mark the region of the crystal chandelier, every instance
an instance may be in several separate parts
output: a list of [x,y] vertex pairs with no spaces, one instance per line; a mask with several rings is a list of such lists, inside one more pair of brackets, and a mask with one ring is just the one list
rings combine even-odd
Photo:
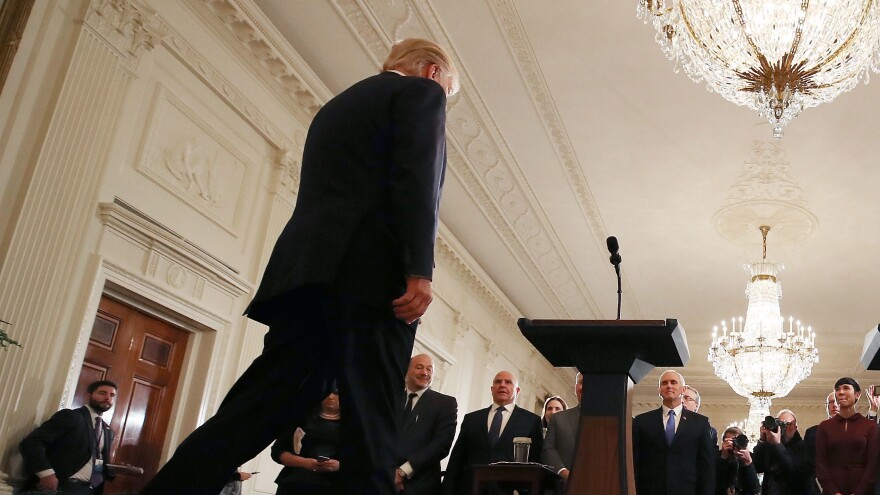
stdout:
[[651,20],[657,32],[656,38],[667,58],[674,61],[676,73],[682,67],[691,79],[697,82],[705,80],[708,90],[716,92],[731,102],[752,108],[774,125],[774,137],[781,138],[783,127],[803,109],[831,101],[841,93],[850,90],[863,78],[868,83],[869,69],[880,73],[880,5],[873,0],[638,0],[638,16],[646,22]]
[[763,239],[763,256],[761,261],[746,265],[751,277],[745,292],[749,302],[745,319],[740,317],[721,322],[720,336],[718,326],[714,327],[707,359],[713,364],[716,375],[726,381],[736,393],[748,399],[750,408],[745,430],[752,439],[756,440],[760,423],[769,413],[772,399],[786,396],[796,385],[810,374],[812,366],[818,361],[818,352],[815,346],[815,334],[811,328],[803,325],[792,317],[786,322],[780,314],[781,287],[777,277],[783,266],[766,260],[766,241],[770,226],[760,226]]

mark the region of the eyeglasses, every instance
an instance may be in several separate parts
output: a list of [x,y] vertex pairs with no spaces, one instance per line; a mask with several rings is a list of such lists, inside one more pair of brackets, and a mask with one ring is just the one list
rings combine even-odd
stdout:
[[697,401],[695,398],[684,395],[682,398],[683,401],[692,402],[696,403]]

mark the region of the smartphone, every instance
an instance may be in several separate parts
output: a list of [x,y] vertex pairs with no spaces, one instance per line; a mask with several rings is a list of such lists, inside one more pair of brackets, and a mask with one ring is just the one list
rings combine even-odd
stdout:
[[316,457],[319,462],[325,462],[330,460],[330,458],[328,457],[319,455],[319,456]]

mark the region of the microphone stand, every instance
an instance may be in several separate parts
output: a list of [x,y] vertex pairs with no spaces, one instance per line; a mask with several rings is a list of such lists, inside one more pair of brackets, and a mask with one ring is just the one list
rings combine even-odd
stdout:
[[621,309],[622,291],[621,284],[620,263],[615,263],[614,266],[617,278],[617,320],[620,320],[621,313]]

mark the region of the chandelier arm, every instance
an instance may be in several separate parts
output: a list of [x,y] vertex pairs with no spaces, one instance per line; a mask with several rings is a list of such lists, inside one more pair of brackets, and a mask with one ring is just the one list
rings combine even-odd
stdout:
[[803,14],[798,21],[797,26],[795,29],[795,35],[789,52],[793,61],[793,59],[795,54],[799,46],[802,35],[803,24],[806,17],[806,13],[809,7],[809,0],[802,0],[801,5],[801,10]]
[[685,12],[683,2],[679,2],[678,6],[682,21],[687,29],[689,35],[706,53],[710,55],[721,64],[723,64],[725,68],[732,70],[732,68],[729,62],[718,54],[711,50],[703,40],[697,36],[690,21]]
[[752,50],[754,56],[758,59],[765,59],[764,55],[760,51],[757,47],[747,29],[746,28],[741,6],[739,0],[732,0],[732,3],[741,27],[743,34],[745,38]]
[[866,22],[871,8],[875,0],[868,0],[866,3],[858,23],[844,43],[842,43],[826,60],[818,60],[813,68],[808,70],[809,72],[818,73],[822,67],[834,60],[836,57],[853,43],[856,37]]

